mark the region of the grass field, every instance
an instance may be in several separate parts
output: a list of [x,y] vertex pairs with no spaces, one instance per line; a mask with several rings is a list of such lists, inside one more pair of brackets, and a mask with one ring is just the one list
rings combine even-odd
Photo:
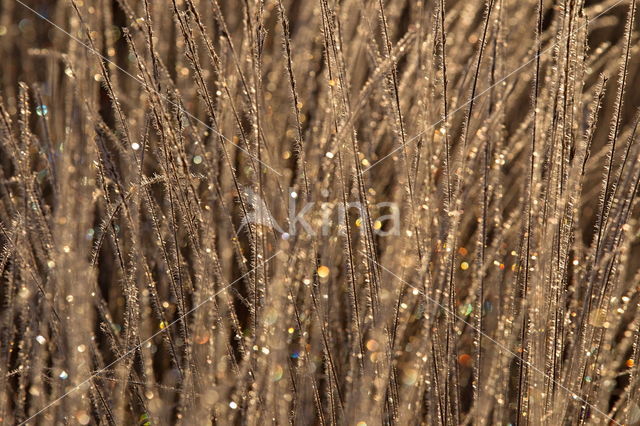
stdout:
[[0,424],[39,425],[268,425],[640,425],[640,230],[638,197],[640,181],[640,14],[637,0],[1,0],[0,5]]

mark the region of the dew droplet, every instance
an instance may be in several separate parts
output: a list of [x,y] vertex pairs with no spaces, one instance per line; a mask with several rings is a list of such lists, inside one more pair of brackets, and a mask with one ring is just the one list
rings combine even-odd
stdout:
[[45,105],[40,105],[36,107],[36,114],[39,116],[46,116],[48,113],[48,107]]
[[[144,413],[140,415],[139,420],[139,424],[142,426],[149,426],[151,425],[149,415],[146,413]],[[151,391],[151,397],[153,397],[153,393]],[[147,396],[147,393],[145,393],[145,396]],[[149,398],[147,399],[151,399],[153,398]]]
[[473,306],[470,302],[462,307],[461,312],[463,315],[468,316],[472,313],[473,309]]
[[407,368],[402,371],[402,380],[403,384],[410,386],[416,383],[418,376],[418,370],[417,370],[413,368]]
[[282,379],[284,371],[283,367],[280,365],[276,365],[273,372],[272,376],[272,380],[275,382],[280,381],[278,380]]
[[463,366],[466,367],[470,367],[472,363],[472,359],[470,355],[468,354],[461,354],[458,358],[459,363]]
[[318,276],[321,278],[325,278],[329,276],[330,270],[327,266],[321,265],[317,270]]
[[377,341],[372,339],[371,338],[368,342],[367,340],[366,346],[369,351],[376,351],[379,349],[379,345]]

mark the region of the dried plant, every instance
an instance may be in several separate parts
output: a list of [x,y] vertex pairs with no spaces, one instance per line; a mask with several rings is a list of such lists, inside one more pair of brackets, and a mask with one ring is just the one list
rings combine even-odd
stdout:
[[640,181],[638,0],[311,0],[3,0],[0,4],[0,255],[0,422],[10,424],[347,424],[351,425],[640,424],[640,234],[638,188]]

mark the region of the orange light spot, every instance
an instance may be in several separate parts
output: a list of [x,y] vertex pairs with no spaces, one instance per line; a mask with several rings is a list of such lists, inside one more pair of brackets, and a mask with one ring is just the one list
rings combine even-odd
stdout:
[[206,333],[200,336],[196,336],[196,343],[199,344],[204,344],[208,342],[209,341],[209,337],[208,333]]
[[471,367],[472,363],[472,359],[470,355],[468,354],[461,354],[458,358],[459,363],[463,366],[466,367]]
[[317,270],[318,275],[320,278],[324,278],[328,277],[330,273],[330,269],[326,266],[322,265]]

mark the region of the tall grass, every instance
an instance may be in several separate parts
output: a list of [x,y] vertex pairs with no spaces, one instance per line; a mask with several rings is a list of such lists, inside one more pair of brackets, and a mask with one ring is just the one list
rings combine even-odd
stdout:
[[313,0],[2,0],[0,12],[0,422],[8,424],[400,424],[640,424],[640,266],[638,186],[640,182],[638,8],[637,0]]

